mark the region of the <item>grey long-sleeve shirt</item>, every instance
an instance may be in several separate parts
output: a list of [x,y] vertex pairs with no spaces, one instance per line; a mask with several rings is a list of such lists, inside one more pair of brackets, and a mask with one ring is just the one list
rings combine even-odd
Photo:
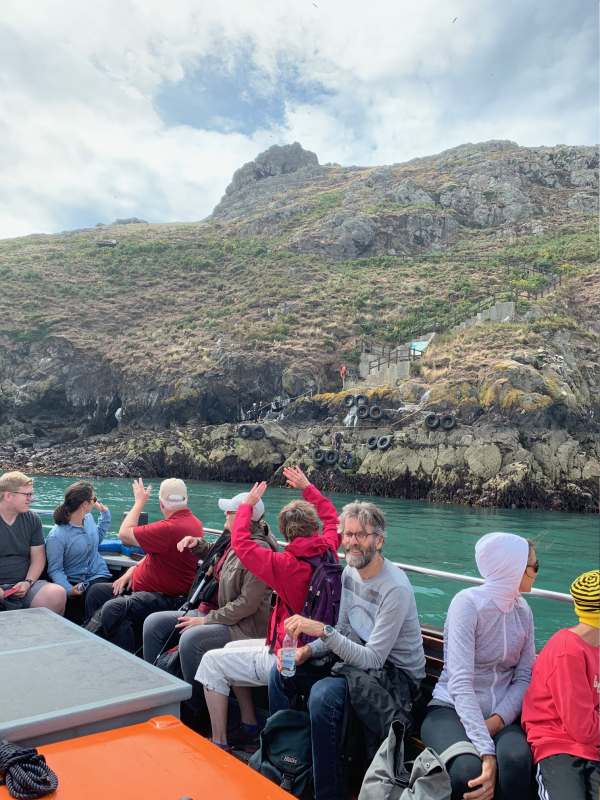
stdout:
[[444,630],[444,667],[433,693],[433,705],[436,700],[453,706],[458,714],[468,736],[481,755],[495,754],[495,746],[484,721],[493,714],[499,714],[506,725],[513,723],[520,712],[524,694],[529,684],[535,655],[533,616],[530,608],[520,596],[510,611],[502,612],[485,591],[485,585],[463,590],[455,596],[449,607]]
[[[342,574],[342,591],[339,618],[333,634],[325,640],[317,640],[309,644],[314,658],[331,650],[348,664],[364,669],[380,669],[388,659],[394,664],[408,673],[419,683],[425,675],[425,660],[421,632],[413,589],[405,573],[386,559],[379,574],[366,580],[361,577],[357,569],[347,565]],[[365,643],[357,643],[357,637]]]

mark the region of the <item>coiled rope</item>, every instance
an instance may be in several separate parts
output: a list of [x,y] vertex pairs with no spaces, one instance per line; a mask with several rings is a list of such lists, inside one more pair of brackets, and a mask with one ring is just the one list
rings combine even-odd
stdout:
[[47,795],[55,791],[58,786],[58,778],[51,768],[47,764],[44,756],[39,754],[35,748],[26,748],[1,740],[0,745],[0,784],[4,781],[11,796],[20,800],[33,800]]

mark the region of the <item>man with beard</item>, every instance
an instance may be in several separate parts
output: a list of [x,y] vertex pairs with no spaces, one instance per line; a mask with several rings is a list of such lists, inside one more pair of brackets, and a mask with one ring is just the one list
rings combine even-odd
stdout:
[[419,694],[419,685],[425,674],[425,659],[414,593],[405,573],[382,555],[385,538],[385,518],[379,507],[367,502],[354,502],[345,506],[340,517],[340,530],[347,563],[342,576],[342,595],[338,622],[335,628],[298,615],[289,616],[285,629],[296,638],[302,633],[318,638],[296,650],[296,664],[301,665],[309,660],[333,653],[339,659],[328,676],[306,686],[301,667],[294,678],[283,678],[280,673],[281,660],[273,670],[269,685],[270,713],[287,708],[296,693],[308,695],[307,705],[311,723],[315,793],[317,800],[337,800],[345,795],[339,767],[342,750],[342,730],[347,699],[361,725],[364,736],[364,752],[368,763],[387,734],[392,720],[401,718],[407,727],[411,724],[411,710]]

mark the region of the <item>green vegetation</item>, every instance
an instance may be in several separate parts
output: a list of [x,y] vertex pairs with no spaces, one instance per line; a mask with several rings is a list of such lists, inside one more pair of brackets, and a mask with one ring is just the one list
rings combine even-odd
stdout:
[[[545,231],[539,235],[514,235],[509,245],[498,228],[460,227],[452,244],[435,251],[392,255],[392,246],[377,239],[377,255],[339,261],[318,246],[330,233],[330,219],[348,212],[348,197],[360,198],[353,212],[381,218],[383,235],[391,215],[450,213],[433,204],[404,205],[382,199],[369,187],[360,208],[361,186],[369,170],[332,168],[305,185],[257,202],[247,217],[231,220],[217,219],[199,223],[106,227],[50,236],[34,236],[0,242],[2,336],[23,343],[40,341],[58,331],[76,347],[96,352],[124,372],[153,369],[176,373],[211,369],[223,351],[280,358],[281,363],[295,359],[357,362],[363,336],[396,344],[432,330],[445,331],[493,302],[518,294],[520,312],[539,302],[532,296],[551,287],[559,274],[573,282],[596,271],[599,251],[595,220],[566,212],[563,201],[540,219]],[[436,165],[393,165],[398,181],[408,177],[433,194],[457,178],[449,172],[465,160],[457,155],[440,171]],[[571,310],[544,306],[544,316],[531,324],[521,335],[540,335],[572,326]],[[500,349],[507,346],[503,331],[488,327],[485,336]],[[117,238],[116,248],[98,248],[98,239]],[[496,202],[495,192],[486,192],[486,202]]]

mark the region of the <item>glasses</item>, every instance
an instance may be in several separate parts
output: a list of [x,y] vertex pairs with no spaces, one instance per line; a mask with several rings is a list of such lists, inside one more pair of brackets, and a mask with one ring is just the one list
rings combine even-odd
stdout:
[[354,536],[359,543],[364,543],[368,537],[375,534],[375,532],[345,532],[341,533],[343,538],[349,540]]
[[97,497],[94,495],[91,499],[92,504],[97,502]]
[[13,494],[17,494],[22,495],[30,499],[34,497],[34,492],[13,492]]
[[540,564],[539,560],[537,560],[532,564],[527,564],[526,566],[526,570],[528,569],[532,569],[536,575],[539,572]]

